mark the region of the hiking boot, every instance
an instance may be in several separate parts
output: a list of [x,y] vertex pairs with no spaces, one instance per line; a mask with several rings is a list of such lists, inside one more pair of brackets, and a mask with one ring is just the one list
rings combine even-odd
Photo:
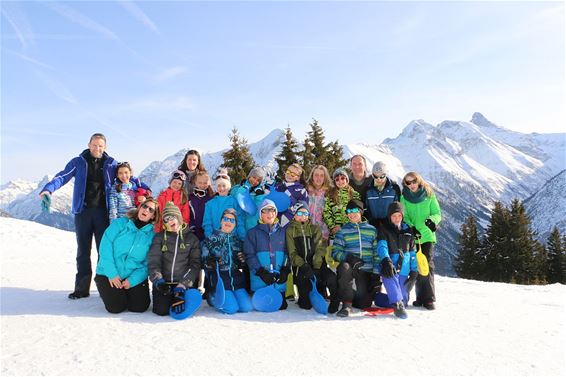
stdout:
[[352,308],[351,304],[343,304],[342,308],[341,310],[337,312],[337,316],[340,317],[348,317],[352,312]]
[[82,298],[85,298],[90,296],[89,292],[85,292],[73,291],[68,296],[68,298],[74,300]]
[[330,301],[329,307],[328,308],[328,312],[329,314],[333,314],[337,312],[339,308],[340,302],[341,301]]
[[394,309],[394,315],[399,318],[402,319],[406,319],[408,316],[402,301],[398,301],[400,302],[395,303],[393,307]]
[[430,301],[432,302],[428,302],[423,305],[427,310],[435,310],[435,306],[434,302]]

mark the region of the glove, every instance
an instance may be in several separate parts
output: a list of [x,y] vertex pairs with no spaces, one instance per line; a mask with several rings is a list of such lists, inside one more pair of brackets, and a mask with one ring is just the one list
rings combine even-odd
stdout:
[[216,256],[210,255],[209,255],[206,260],[205,265],[206,268],[211,270],[215,270],[217,268],[216,267],[217,262],[219,266],[223,264],[221,258]]
[[363,260],[353,255],[348,255],[348,256],[346,259],[346,260],[350,265],[353,270],[359,270],[364,264]]
[[264,195],[265,193],[264,189],[260,187],[250,188],[250,193],[253,193],[258,196],[260,195]]
[[370,276],[368,288],[369,288],[369,292],[374,293],[378,293],[381,289],[381,280],[379,275],[377,274],[373,274],[373,272]]
[[416,238],[420,238],[421,237],[421,233],[413,226],[410,227],[410,232],[415,235]]
[[288,276],[290,272],[290,267],[288,266],[282,266],[280,270],[279,275],[276,282],[281,284],[286,282],[288,278]]
[[276,282],[277,278],[274,273],[268,271],[262,267],[256,273],[256,274],[266,285],[270,285]]
[[405,282],[404,286],[408,289],[413,287],[416,281],[418,273],[417,271],[410,271],[408,278]]
[[437,228],[436,229],[436,225],[431,219],[427,218],[425,221],[425,225],[433,232],[435,232]]
[[46,213],[48,213],[50,212],[51,200],[51,195],[47,194],[45,194],[42,196],[41,207],[42,211]]
[[385,258],[381,263],[381,275],[388,278],[393,278],[396,272],[392,262],[390,258]]
[[158,292],[164,295],[169,293],[170,290],[168,286],[163,278],[162,278],[155,280],[153,283],[153,290]]
[[185,289],[181,287],[175,287],[173,291],[173,296],[171,308],[174,312],[178,314],[182,313],[185,309],[185,298],[184,300],[185,293]]
[[314,274],[313,270],[309,264],[305,262],[299,269],[301,275],[304,279],[309,280],[314,276]]
[[235,253],[236,264],[238,268],[244,268],[246,264],[246,258],[244,252],[240,252],[242,251]]

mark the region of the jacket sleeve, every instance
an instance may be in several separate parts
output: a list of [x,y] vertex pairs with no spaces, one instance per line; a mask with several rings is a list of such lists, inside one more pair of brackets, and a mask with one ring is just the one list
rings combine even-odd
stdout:
[[205,237],[209,237],[212,233],[214,229],[213,230],[212,213],[212,209],[213,203],[212,205],[213,200],[211,200],[206,203],[205,204],[204,214],[203,215],[202,226],[204,233]]
[[201,251],[198,239],[193,234],[193,239],[190,244],[190,252],[189,256],[187,269],[180,280],[181,284],[188,288],[193,287],[200,273],[201,267]]
[[256,253],[254,240],[253,240],[255,232],[253,230],[249,230],[244,241],[244,250],[246,257],[246,262],[250,268],[250,272],[254,272],[258,270],[261,266],[257,258]]
[[117,218],[118,206],[118,198],[117,196],[118,194],[114,185],[112,187],[109,194],[109,198],[108,202],[109,206],[108,210],[110,223],[111,222]]
[[188,227],[190,223],[190,216],[189,201],[188,201],[183,205],[181,205],[181,208],[180,208],[183,219],[185,223],[186,223]]
[[159,232],[153,239],[150,249],[148,253],[148,263],[149,277],[152,283],[153,281],[163,278],[162,265],[162,255],[163,253],[161,249],[163,240],[163,233]]
[[406,199],[402,196],[401,195],[400,201],[404,209],[404,213],[403,220],[408,226],[413,227],[414,227],[413,219],[410,217],[410,213],[411,212],[407,211],[407,203]]
[[325,244],[322,239],[322,233],[320,227],[316,225],[312,227],[314,229],[313,234],[313,244],[315,253],[313,257],[313,269],[321,269],[323,261],[326,253],[326,249]]
[[343,232],[341,229],[337,234],[332,246],[332,258],[339,262],[344,262],[346,259],[345,242]]
[[440,209],[439,204],[435,195],[432,195],[430,203],[430,215],[427,217],[429,218],[437,225],[440,223],[441,219],[441,213]]
[[333,215],[331,200],[327,197],[324,204],[323,215],[323,219],[329,230],[330,231],[331,231],[335,224],[334,213]]
[[141,188],[142,188],[150,192],[151,192],[151,188],[138,177],[132,177],[131,179],[135,184],[137,186],[136,189]]
[[114,242],[115,240],[127,223],[126,221],[115,221],[107,228],[103,235],[100,245],[99,261],[98,263],[103,269],[104,275],[111,279],[119,275],[114,259]]
[[293,225],[287,227],[285,234],[285,238],[287,250],[289,255],[289,258],[293,267],[301,267],[305,262],[302,257],[298,255],[295,244],[293,234]]
[[76,172],[76,166],[78,157],[68,162],[64,169],[56,174],[54,178],[44,186],[40,192],[47,191],[51,193],[57,190],[64,185],[69,182],[69,180],[75,176]]

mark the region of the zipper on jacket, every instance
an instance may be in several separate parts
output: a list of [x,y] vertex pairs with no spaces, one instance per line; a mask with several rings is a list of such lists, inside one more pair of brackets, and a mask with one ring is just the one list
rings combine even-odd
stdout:
[[177,232],[177,235],[175,245],[175,250],[173,259],[172,263],[171,272],[171,276],[170,281],[173,282],[174,280],[174,268],[176,260],[177,252],[178,248],[179,232]]
[[[304,259],[305,263],[308,263],[307,258],[307,248],[306,237],[304,231],[304,226],[302,223],[301,228],[301,230],[303,238],[304,250]],[[298,267],[297,269],[297,275],[298,273]]]

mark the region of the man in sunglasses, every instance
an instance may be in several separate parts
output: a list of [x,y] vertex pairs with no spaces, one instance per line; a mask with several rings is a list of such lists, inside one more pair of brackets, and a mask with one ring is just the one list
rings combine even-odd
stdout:
[[372,171],[371,182],[368,187],[365,200],[366,210],[365,214],[370,224],[377,228],[386,223],[388,209],[390,204],[400,200],[401,191],[399,185],[387,176],[388,170],[386,164],[383,162],[379,161],[374,164]]
[[76,259],[77,271],[74,291],[68,295],[68,299],[78,299],[90,296],[90,287],[92,276],[91,255],[92,239],[94,235],[97,251],[99,252],[101,239],[109,224],[108,205],[108,195],[115,177],[116,161],[105,152],[106,146],[106,137],[100,133],[96,133],[91,136],[88,146],[79,156],[72,159],[63,170],[56,174],[54,178],[44,186],[40,193],[44,208],[48,209],[51,201],[51,194],[74,178],[74,185],[72,205],[77,243],[77,255]]

